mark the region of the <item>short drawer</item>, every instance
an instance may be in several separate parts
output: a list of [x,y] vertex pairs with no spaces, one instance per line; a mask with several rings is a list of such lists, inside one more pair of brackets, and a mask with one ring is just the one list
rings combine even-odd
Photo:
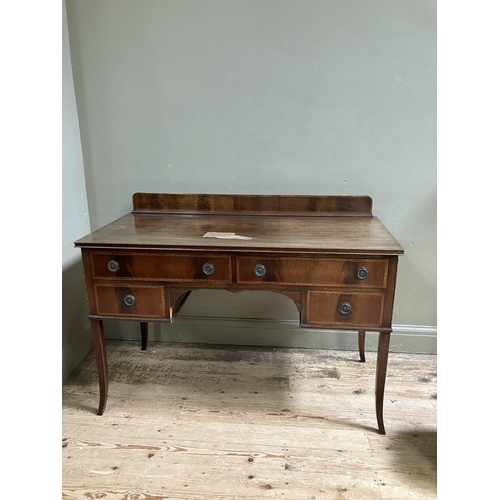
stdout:
[[95,284],[94,286],[96,309],[96,314],[104,316],[143,317],[150,318],[166,318],[165,295],[163,286],[142,286],[136,285],[128,286],[100,284]]
[[282,284],[312,286],[352,286],[368,288],[385,288],[387,283],[388,263],[387,259],[347,259],[325,258],[280,258],[238,257],[237,262],[237,283],[243,283]]
[[303,324],[327,326],[355,326],[378,327],[382,326],[385,294],[381,293],[369,292],[347,293],[324,291],[308,291],[305,310],[302,320]]
[[231,257],[225,255],[201,254],[186,254],[151,252],[102,252],[94,251],[91,255],[92,273],[93,277],[99,279],[151,280],[178,281],[204,281],[231,282]]

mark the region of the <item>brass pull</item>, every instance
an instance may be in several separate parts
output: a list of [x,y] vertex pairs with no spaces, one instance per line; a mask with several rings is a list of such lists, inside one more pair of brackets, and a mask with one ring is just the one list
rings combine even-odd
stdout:
[[213,274],[215,270],[215,266],[211,263],[205,263],[202,268],[203,271],[205,275],[211,275]]
[[338,309],[338,310],[340,313],[345,315],[350,313],[352,309],[351,305],[347,302],[343,302],[339,304]]
[[362,280],[366,279],[368,277],[369,273],[368,269],[365,267],[360,267],[356,269],[355,274],[356,278]]
[[127,294],[124,298],[124,302],[126,305],[131,307],[131,306],[135,305],[136,301],[136,300],[135,296],[131,294]]
[[118,271],[120,267],[119,263],[115,260],[110,260],[107,265],[107,268],[112,272],[116,272]]

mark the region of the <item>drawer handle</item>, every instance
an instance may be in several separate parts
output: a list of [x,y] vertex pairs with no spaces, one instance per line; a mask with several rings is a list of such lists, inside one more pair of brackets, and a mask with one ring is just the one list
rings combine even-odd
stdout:
[[124,298],[124,302],[127,306],[131,306],[135,305],[136,301],[136,300],[135,296],[131,294],[127,294]]
[[338,306],[338,310],[340,313],[345,315],[350,313],[352,308],[351,309],[351,305],[347,302],[343,302]]
[[107,265],[107,268],[112,272],[116,272],[118,271],[120,267],[119,263],[115,260],[110,260]]
[[215,266],[211,263],[205,263],[202,268],[203,271],[205,275],[211,275],[213,274],[215,270]]
[[356,278],[362,280],[366,279],[368,277],[369,273],[368,269],[365,267],[360,267],[356,269],[355,274]]
[[254,267],[253,271],[254,273],[257,277],[261,277],[265,275],[266,273],[266,267],[262,264],[258,264]]

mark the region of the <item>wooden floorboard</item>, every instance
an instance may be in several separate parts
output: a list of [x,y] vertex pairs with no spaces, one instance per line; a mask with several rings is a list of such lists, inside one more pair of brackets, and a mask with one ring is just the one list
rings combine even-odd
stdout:
[[390,353],[385,404],[385,437],[376,432],[374,393],[376,354],[366,353],[366,363],[360,363],[356,352],[298,349],[151,343],[145,352],[140,350],[139,342],[108,341],[109,397],[105,415],[97,417],[98,391],[97,373],[92,351],[63,384],[62,409],[62,499],[153,500],[167,499],[212,500],[279,498],[294,500],[369,500],[436,499],[437,383],[437,356]]

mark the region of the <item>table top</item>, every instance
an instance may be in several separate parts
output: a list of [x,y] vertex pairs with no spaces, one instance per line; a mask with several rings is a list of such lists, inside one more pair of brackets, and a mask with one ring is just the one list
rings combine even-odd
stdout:
[[340,254],[347,253],[379,255],[391,255],[404,253],[403,248],[383,225],[378,218],[371,215],[363,216],[333,216],[325,217],[293,215],[255,215],[204,213],[196,214],[174,213],[134,213],[130,213],[78,240],[75,245],[81,247],[107,247],[170,249],[252,251],[319,252]]

